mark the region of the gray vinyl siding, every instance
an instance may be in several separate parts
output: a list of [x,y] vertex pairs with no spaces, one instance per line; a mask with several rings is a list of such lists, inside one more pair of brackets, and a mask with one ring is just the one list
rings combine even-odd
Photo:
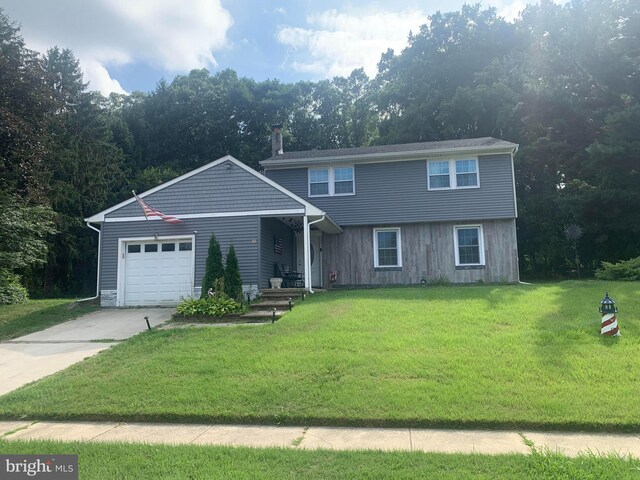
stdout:
[[413,222],[473,220],[492,218],[516,218],[511,159],[510,155],[479,156],[480,188],[431,191],[427,190],[427,161],[423,160],[383,163],[354,164],[356,194],[351,196],[308,197],[308,177],[307,168],[276,169],[265,171],[268,177],[325,211],[340,225],[359,225],[389,223],[409,223]]
[[160,236],[168,236],[195,235],[195,272],[194,285],[199,288],[203,277],[210,236],[214,232],[221,246],[223,257],[226,257],[229,245],[233,244],[236,250],[243,284],[249,284],[256,285],[259,278],[258,272],[259,256],[259,217],[248,216],[244,217],[235,217],[188,219],[181,224],[172,225],[160,220],[149,220],[126,222],[108,222],[102,224],[101,243],[102,241],[101,257],[100,290],[117,290],[118,244],[120,238],[152,237],[156,234]]
[[[145,197],[145,201],[163,213],[170,215],[183,214],[220,213],[263,210],[296,209],[302,208],[301,204],[275,188],[230,162],[224,162],[220,165],[208,169]],[[136,201],[106,215],[106,218],[141,216],[143,211]],[[231,168],[226,167],[231,164]]]
[[[294,263],[295,238],[292,230],[287,226],[278,220],[273,218],[261,218],[261,244],[260,249],[261,255],[260,260],[261,264],[260,285],[261,289],[270,287],[269,278],[274,276],[274,264],[279,263],[286,264],[295,268]],[[279,236],[283,241],[283,249],[282,254],[275,253],[274,248],[274,236]]]

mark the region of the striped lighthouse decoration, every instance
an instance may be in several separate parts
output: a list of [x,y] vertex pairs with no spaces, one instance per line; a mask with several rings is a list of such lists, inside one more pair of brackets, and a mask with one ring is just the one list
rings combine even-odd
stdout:
[[608,295],[607,291],[604,298],[600,303],[601,305],[599,310],[602,315],[601,324],[601,335],[617,336],[621,336],[618,326],[616,315],[619,308],[615,307],[615,303]]

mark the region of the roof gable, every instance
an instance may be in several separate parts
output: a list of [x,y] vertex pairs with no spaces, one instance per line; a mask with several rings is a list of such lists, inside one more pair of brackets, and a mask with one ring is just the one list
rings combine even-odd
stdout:
[[[239,211],[297,209],[303,209],[310,215],[322,215],[324,212],[231,156],[228,155],[138,195],[144,198],[155,208],[169,215],[217,213],[229,213]],[[134,197],[129,199],[84,220],[91,222],[101,222],[108,218],[141,216],[142,212]]]

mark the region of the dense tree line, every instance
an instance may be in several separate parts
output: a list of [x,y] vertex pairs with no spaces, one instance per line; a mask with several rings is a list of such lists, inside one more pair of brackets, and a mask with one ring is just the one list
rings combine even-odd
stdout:
[[70,51],[55,47],[43,54],[27,50],[16,26],[0,10],[0,212],[21,210],[25,243],[30,245],[29,262],[11,263],[10,252],[19,247],[3,238],[11,228],[0,229],[0,274],[21,274],[31,290],[49,294],[90,292],[95,284],[96,234],[86,227],[82,219],[128,197],[131,189],[142,191],[229,153],[257,169],[259,161],[270,156],[269,124],[283,121],[286,150],[318,149],[489,136],[520,143],[515,166],[519,212],[518,233],[522,275],[567,275],[579,268],[590,273],[602,262],[640,256],[640,13],[634,0],[582,0],[561,6],[547,0],[526,8],[515,22],[506,22],[494,10],[468,5],[456,12],[433,14],[429,23],[410,35],[408,45],[402,52],[388,51],[381,56],[377,77],[369,79],[361,68],[345,78],[290,84],[241,78],[231,69],[212,74],[197,69],[170,82],[160,80],[153,92],[103,97],[84,84],[78,62]]

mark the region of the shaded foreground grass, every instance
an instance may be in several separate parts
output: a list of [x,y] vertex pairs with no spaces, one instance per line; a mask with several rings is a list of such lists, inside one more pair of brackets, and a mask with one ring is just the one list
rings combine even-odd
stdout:
[[[335,292],[311,297],[276,324],[257,327],[202,328],[147,332],[55,375],[0,398],[0,417],[9,418],[67,419],[321,425],[524,428],[629,431],[640,429],[640,364],[640,283],[565,282],[539,286],[498,286],[436,287]],[[618,303],[622,338],[600,337],[598,304],[607,289]]]
[[53,325],[73,319],[97,309],[97,307],[88,304],[76,305],[74,300],[68,299],[41,299],[37,300],[29,300],[25,303],[12,305],[0,305],[0,341],[14,338],[47,328]]
[[88,443],[62,443],[50,441],[0,441],[0,454],[78,454],[80,478],[84,480],[123,479],[272,479],[293,478],[318,479],[368,478],[439,479],[590,479],[619,480],[639,478],[640,461],[636,459],[588,455],[577,458],[569,458],[556,454],[535,452],[531,455],[498,455],[430,454],[418,452],[385,452],[321,451],[282,449],[262,449],[196,446],[177,446],[111,443],[106,444]]

